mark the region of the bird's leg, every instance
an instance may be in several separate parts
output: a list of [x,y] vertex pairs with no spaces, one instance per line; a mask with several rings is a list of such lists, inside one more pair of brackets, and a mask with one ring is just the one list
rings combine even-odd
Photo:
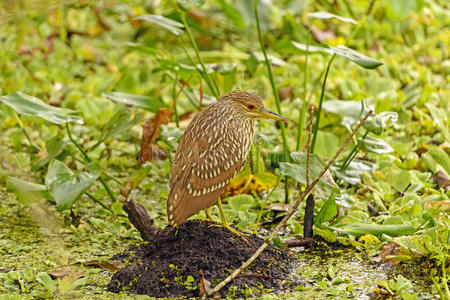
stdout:
[[209,210],[209,208],[207,208],[204,210],[206,217],[207,220],[212,222],[213,220],[212,216]]
[[249,243],[244,237],[246,234],[239,231],[231,227],[227,221],[223,210],[221,198],[219,196],[219,198],[217,201],[217,205],[219,209],[220,216],[222,221],[222,224],[217,226],[220,226],[241,237],[247,244]]

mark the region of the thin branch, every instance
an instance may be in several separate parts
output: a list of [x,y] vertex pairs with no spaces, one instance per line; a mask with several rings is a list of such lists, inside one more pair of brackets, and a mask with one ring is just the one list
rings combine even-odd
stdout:
[[263,251],[268,247],[270,243],[275,237],[281,229],[295,212],[297,208],[306,196],[313,188],[317,184],[320,179],[331,166],[335,161],[339,155],[347,145],[353,136],[372,113],[371,109],[361,121],[360,121],[351,134],[345,141],[343,145],[339,149],[333,157],[327,164],[325,167],[309,186],[308,185],[303,193],[299,197],[283,219],[275,228],[264,242],[250,258],[245,262],[229,276],[221,282],[213,289],[207,292],[202,298],[204,299],[208,296],[213,295],[217,293],[226,285],[234,279],[255,260],[256,260]]

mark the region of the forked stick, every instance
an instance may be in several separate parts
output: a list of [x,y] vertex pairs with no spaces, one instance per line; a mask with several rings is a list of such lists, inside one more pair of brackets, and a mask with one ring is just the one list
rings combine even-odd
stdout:
[[327,164],[324,168],[311,184],[306,187],[305,191],[301,193],[299,197],[282,220],[275,228],[264,242],[252,256],[230,275],[221,282],[215,287],[199,297],[202,299],[206,299],[208,295],[209,296],[215,295],[226,285],[234,279],[245,269],[268,247],[270,243],[275,237],[288,220],[295,212],[297,208],[306,196],[306,195],[310,193],[312,189],[317,183],[324,174],[331,166],[335,161],[344,148],[345,148],[351,139],[367,119],[372,113],[372,110],[370,110],[365,116],[358,124],[333,157]]

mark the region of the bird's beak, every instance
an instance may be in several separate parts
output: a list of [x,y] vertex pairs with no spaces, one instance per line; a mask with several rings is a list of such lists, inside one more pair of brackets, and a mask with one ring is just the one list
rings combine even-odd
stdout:
[[260,112],[261,118],[270,119],[274,119],[280,121],[286,122],[289,120],[278,114],[268,110],[264,108]]

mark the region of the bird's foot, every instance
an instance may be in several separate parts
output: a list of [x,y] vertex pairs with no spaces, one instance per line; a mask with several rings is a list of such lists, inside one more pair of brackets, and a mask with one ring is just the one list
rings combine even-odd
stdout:
[[219,224],[213,224],[209,226],[214,227],[220,227],[224,228],[228,230],[232,233],[238,236],[244,240],[247,244],[249,244],[248,240],[244,237],[246,236],[250,236],[251,235],[242,232],[232,227],[227,223],[223,223]]

